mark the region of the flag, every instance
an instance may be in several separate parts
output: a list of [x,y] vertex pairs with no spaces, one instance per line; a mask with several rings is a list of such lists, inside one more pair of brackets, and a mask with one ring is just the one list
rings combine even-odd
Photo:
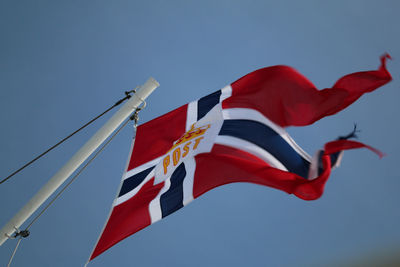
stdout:
[[339,162],[341,151],[356,148],[367,148],[383,156],[380,152],[371,147],[344,137],[325,144],[324,148],[314,158],[308,155],[286,132],[285,127],[309,125],[326,116],[332,115],[344,109],[365,93],[370,92],[390,81],[391,77],[385,66],[388,55],[381,57],[381,67],[377,70],[353,73],[340,78],[332,88],[318,90],[309,80],[294,69],[287,66],[273,66],[257,70],[243,77],[218,91],[176,109],[138,127],[128,166],[123,176],[120,190],[113,204],[111,213],[90,259],[94,258],[116,243],[187,205],[194,199],[215,187],[234,182],[248,182],[268,186],[281,190],[305,200],[314,200],[321,196],[332,167]]

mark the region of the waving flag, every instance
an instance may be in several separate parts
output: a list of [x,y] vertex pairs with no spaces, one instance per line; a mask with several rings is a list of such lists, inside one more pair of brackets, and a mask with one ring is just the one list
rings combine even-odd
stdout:
[[204,193],[218,186],[235,182],[249,182],[276,188],[306,200],[316,199],[321,196],[332,167],[336,164],[342,150],[366,147],[382,156],[380,152],[364,144],[343,138],[327,143],[317,157],[312,158],[296,144],[284,129],[288,126],[301,126],[308,125],[326,116],[335,114],[357,100],[362,94],[372,91],[390,81],[391,77],[385,66],[385,60],[390,56],[386,55],[381,58],[381,67],[377,70],[350,74],[339,79],[332,88],[317,90],[311,82],[291,67],[283,66],[275,66],[256,70],[218,91],[174,110],[138,127],[135,141],[128,166],[123,178],[119,193],[113,204],[112,212],[90,259],[94,258],[118,242],[183,207]]

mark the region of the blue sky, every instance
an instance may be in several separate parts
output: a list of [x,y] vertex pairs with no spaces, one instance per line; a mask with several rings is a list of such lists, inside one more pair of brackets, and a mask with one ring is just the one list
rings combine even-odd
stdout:
[[[183,209],[125,240],[94,260],[89,266],[329,266],[376,261],[393,257],[400,249],[400,231],[398,155],[400,145],[398,139],[400,107],[397,102],[400,98],[399,77],[400,60],[399,1],[241,1],[0,1],[0,121],[2,128],[0,135],[0,175],[4,177],[124,96],[123,92],[144,83],[150,75],[162,84],[148,99],[148,106],[140,115],[140,122],[145,122],[188,102],[215,91],[257,68],[280,64],[293,66],[306,76],[320,89],[330,87],[339,77],[352,72],[378,68],[380,54],[387,52],[394,58],[387,65],[394,79],[391,83],[364,97],[341,113],[322,120],[312,126],[288,129],[294,139],[311,155],[326,142],[350,131],[356,121],[361,131],[359,140],[383,150],[388,156],[381,160],[366,150],[346,152],[341,167],[333,173],[320,200],[308,202],[267,187],[241,183],[224,186],[207,193]],[[12,266],[81,266],[86,262],[102,228],[119,185],[128,155],[133,132],[129,126],[40,219],[31,229],[31,236],[22,242]],[[103,120],[0,187],[1,227],[6,223],[106,120]],[[0,249],[0,264],[5,265],[15,245],[15,241],[7,241]]]

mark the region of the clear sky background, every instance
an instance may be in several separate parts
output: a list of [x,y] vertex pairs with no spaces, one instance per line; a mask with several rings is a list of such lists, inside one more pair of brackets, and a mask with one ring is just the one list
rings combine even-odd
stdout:
[[[311,127],[289,128],[290,135],[311,155],[326,142],[351,131],[355,121],[359,124],[361,141],[376,147],[388,154],[382,161],[368,150],[346,151],[341,167],[333,172],[321,199],[308,202],[271,188],[243,183],[224,186],[207,193],[186,207],[118,244],[94,260],[89,266],[347,266],[368,263],[372,266],[399,259],[400,247],[400,181],[399,168],[400,62],[400,1],[390,1],[232,1],[12,1],[2,0],[0,6],[0,177],[4,177],[123,97],[123,92],[144,83],[149,76],[155,77],[161,85],[148,99],[148,106],[140,115],[140,122],[146,122],[188,102],[215,91],[258,68],[280,64],[293,66],[306,76],[320,89],[332,86],[339,77],[352,72],[375,69],[379,66],[379,56],[386,52],[393,55],[387,66],[394,79],[391,83],[364,97],[341,113],[322,120]],[[126,128],[106,150],[40,219],[31,229],[31,235],[23,241],[12,266],[82,266],[89,256],[107,217],[126,164],[133,132],[131,126]],[[6,223],[106,120],[102,120],[36,164],[0,186],[0,228]],[[0,247],[0,265],[5,266],[16,244],[11,240]]]

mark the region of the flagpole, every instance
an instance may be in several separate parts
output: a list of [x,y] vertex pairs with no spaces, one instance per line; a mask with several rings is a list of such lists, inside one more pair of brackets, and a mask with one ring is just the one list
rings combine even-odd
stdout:
[[118,128],[120,124],[126,120],[135,110],[160,84],[153,78],[149,78],[144,85],[140,87],[134,95],[111,117],[103,127],[98,130],[94,136],[77,152],[39,191],[0,231],[0,245],[2,245],[7,239],[13,235],[16,231],[66,180],[105,140]]

